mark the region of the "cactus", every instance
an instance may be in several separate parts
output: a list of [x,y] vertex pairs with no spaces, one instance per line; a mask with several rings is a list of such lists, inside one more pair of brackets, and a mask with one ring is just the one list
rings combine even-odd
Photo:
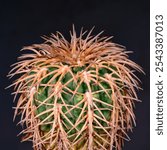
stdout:
[[19,62],[15,63],[9,74],[9,78],[17,75],[21,76],[9,86],[14,86],[14,90],[15,98],[19,97],[15,109],[14,119],[18,114],[21,118],[19,123],[23,126],[22,132],[23,136],[22,141],[32,141],[34,150],[95,150],[99,149],[110,150],[114,149],[121,150],[125,139],[129,140],[127,133],[135,124],[135,116],[133,110],[135,101],[139,101],[136,93],[136,89],[140,89],[139,83],[140,81],[134,73],[134,71],[143,72],[141,67],[134,62],[128,59],[128,55],[129,51],[126,51],[124,47],[111,41],[111,37],[101,37],[102,32],[93,37],[92,30],[89,32],[81,30],[80,35],[77,37],[74,27],[71,34],[71,41],[66,40],[61,33],[52,34],[50,37],[43,37],[45,41],[41,44],[35,44],[23,48],[22,51],[30,51],[19,57]]

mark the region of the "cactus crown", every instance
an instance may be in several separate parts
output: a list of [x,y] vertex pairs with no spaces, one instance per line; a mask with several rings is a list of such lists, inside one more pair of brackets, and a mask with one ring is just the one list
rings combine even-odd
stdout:
[[135,118],[133,110],[134,101],[139,101],[136,94],[135,89],[139,89],[139,79],[135,76],[134,71],[135,70],[142,72],[142,68],[132,61],[128,59],[128,53],[123,46],[111,42],[111,37],[100,37],[102,32],[95,36],[91,36],[92,30],[88,33],[81,30],[79,38],[76,34],[74,27],[71,36],[71,41],[69,42],[65,39],[61,33],[52,34],[51,37],[44,37],[45,42],[41,44],[35,44],[31,46],[26,46],[21,50],[30,50],[32,53],[23,54],[20,58],[19,56],[20,61],[14,64],[12,69],[9,74],[10,77],[20,74],[21,76],[10,86],[14,86],[15,91],[14,93],[16,97],[19,93],[19,97],[15,111],[15,115],[22,115],[19,124],[27,126],[20,132],[24,134],[23,141],[32,140],[34,149],[41,150],[54,150],[81,149],[85,150],[102,149],[110,149],[114,148],[121,150],[124,139],[129,139],[128,135],[126,134],[129,129],[132,130],[133,123],[135,123]]

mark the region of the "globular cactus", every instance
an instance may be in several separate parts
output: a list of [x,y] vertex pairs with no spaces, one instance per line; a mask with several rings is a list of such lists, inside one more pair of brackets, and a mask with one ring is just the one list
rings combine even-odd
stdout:
[[16,98],[18,94],[17,106],[15,108],[15,113],[14,118],[18,115],[22,116],[19,123],[24,127],[22,132],[23,136],[22,141],[32,141],[34,150],[106,150],[111,149],[121,150],[124,139],[129,140],[127,133],[131,129],[135,123],[135,116],[133,111],[134,103],[135,101],[139,101],[136,93],[136,89],[140,89],[139,84],[139,80],[134,73],[135,70],[142,72],[142,68],[132,61],[128,59],[128,55],[129,51],[126,51],[124,47],[111,41],[111,37],[101,37],[102,32],[95,36],[92,36],[92,30],[89,32],[81,30],[79,38],[77,36],[74,28],[70,35],[71,35],[71,41],[69,42],[65,39],[61,33],[52,34],[50,37],[43,37],[46,41],[41,44],[34,44],[31,46],[27,46],[22,49],[31,51],[19,57],[20,61],[14,64],[12,69],[9,74],[10,78],[16,75],[21,75],[11,86],[14,86],[15,93]]

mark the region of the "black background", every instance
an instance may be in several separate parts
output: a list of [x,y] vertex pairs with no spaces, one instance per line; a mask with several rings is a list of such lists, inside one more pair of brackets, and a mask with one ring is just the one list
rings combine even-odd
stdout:
[[45,35],[49,35],[58,31],[62,32],[67,39],[69,38],[69,31],[74,23],[78,34],[81,27],[89,30],[95,25],[94,35],[103,30],[105,31],[103,35],[113,35],[114,37],[113,41],[123,45],[129,50],[133,50],[135,52],[129,57],[144,68],[146,75],[138,75],[142,81],[143,91],[138,91],[139,98],[144,102],[140,103],[137,103],[135,110],[137,126],[134,128],[133,133],[129,133],[131,140],[130,142],[125,142],[123,150],[149,150],[149,0],[141,0],[137,1],[133,0],[76,0],[34,1],[19,1],[15,0],[5,1],[0,3],[0,95],[1,93],[0,100],[0,150],[31,150],[32,146],[30,142],[20,143],[20,137],[17,138],[20,128],[16,126],[16,120],[13,124],[12,118],[13,120],[13,96],[9,95],[12,89],[4,90],[5,87],[9,85],[12,81],[7,79],[6,76],[9,70],[11,64],[17,61],[17,57],[22,53],[19,50],[24,46],[43,42],[40,36]]

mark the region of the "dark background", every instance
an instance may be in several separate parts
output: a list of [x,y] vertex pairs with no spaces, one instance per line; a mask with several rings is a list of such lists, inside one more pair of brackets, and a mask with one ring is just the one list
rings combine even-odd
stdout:
[[17,138],[20,128],[16,126],[16,120],[13,124],[12,118],[13,120],[13,96],[9,95],[12,89],[4,90],[5,87],[9,85],[12,81],[7,79],[6,76],[11,67],[8,67],[18,59],[16,59],[21,53],[19,50],[24,46],[43,42],[40,36],[45,35],[50,35],[50,33],[55,33],[57,30],[63,33],[69,39],[69,31],[74,23],[78,34],[81,27],[89,30],[95,25],[94,35],[103,30],[105,31],[103,35],[114,36],[114,41],[125,46],[128,50],[132,50],[135,52],[129,57],[144,68],[146,75],[138,75],[143,82],[142,86],[144,90],[138,92],[139,98],[144,102],[140,103],[137,103],[135,110],[137,126],[134,128],[133,133],[129,133],[131,140],[130,142],[125,142],[123,150],[149,150],[149,0],[141,0],[137,1],[133,0],[77,0],[34,1],[21,1],[13,0],[9,1],[5,0],[0,3],[0,78],[0,99],[1,103],[0,112],[0,150],[32,150],[31,143],[28,142],[24,143],[20,143],[20,137]]

